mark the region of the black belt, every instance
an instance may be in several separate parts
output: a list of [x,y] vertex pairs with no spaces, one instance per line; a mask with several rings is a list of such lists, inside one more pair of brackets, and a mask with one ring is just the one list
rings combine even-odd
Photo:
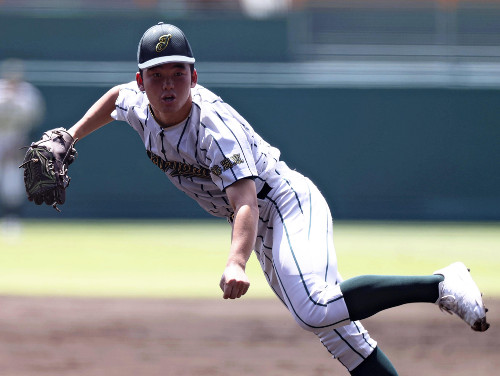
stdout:
[[272,189],[267,183],[268,182],[265,182],[262,188],[258,194],[257,193],[257,198],[260,199],[265,199],[268,194]]

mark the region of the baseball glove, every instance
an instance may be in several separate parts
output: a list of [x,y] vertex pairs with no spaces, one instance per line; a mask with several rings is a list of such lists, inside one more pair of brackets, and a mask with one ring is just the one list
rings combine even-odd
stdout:
[[57,205],[62,205],[65,201],[65,191],[69,184],[71,178],[67,175],[68,167],[78,155],[74,147],[76,140],[63,128],[57,128],[45,132],[40,140],[32,143],[28,149],[25,156],[24,161],[20,168],[24,168],[24,182],[28,199],[38,205],[45,203],[60,211]]

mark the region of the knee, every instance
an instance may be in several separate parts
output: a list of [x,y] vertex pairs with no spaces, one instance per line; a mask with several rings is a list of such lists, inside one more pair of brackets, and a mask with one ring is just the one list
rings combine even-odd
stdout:
[[[356,368],[366,360],[377,346],[377,342],[371,338],[369,334],[360,322],[352,322],[348,325],[334,330],[326,330],[317,334],[321,342],[332,356],[337,359],[350,371]],[[374,375],[379,373],[368,373],[365,375]]]
[[349,314],[339,287],[337,286],[327,286],[320,290],[311,291],[309,294],[301,299],[297,299],[289,302],[289,308],[299,326],[308,331],[316,333],[323,331],[327,329],[332,329],[346,325],[350,322]]
[[323,307],[316,307],[306,312],[294,312],[294,318],[298,325],[305,330],[315,333],[321,332],[327,329],[334,329],[346,325],[351,321],[347,315],[340,315],[334,312],[333,313]]

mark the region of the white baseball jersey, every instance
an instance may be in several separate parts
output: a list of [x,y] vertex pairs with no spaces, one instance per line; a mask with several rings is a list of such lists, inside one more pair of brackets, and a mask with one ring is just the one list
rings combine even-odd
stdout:
[[[121,90],[113,117],[118,120],[127,121],[141,136],[149,157],[166,175],[176,187],[198,202],[201,207],[214,216],[223,217],[230,217],[233,213],[224,191],[226,187],[243,178],[264,176],[274,169],[280,155],[279,150],[267,144],[237,112],[210,91],[199,85],[192,89],[193,104],[191,113],[186,120],[179,124],[166,128],[160,128],[149,110],[147,96],[139,90],[135,82],[131,82],[127,87]],[[263,188],[264,179],[255,179],[257,191]]]
[[262,139],[245,119],[219,97],[200,85],[192,89],[193,106],[190,115],[182,123],[166,128],[160,128],[149,110],[147,95],[133,82],[122,89],[116,102],[116,109],[111,115],[116,119],[128,122],[139,134],[150,158],[178,188],[194,199],[210,214],[231,219],[233,211],[225,193],[225,188],[241,178],[253,178],[256,184],[259,212],[258,233],[254,249],[270,287],[291,312],[298,324],[307,330],[316,333],[329,352],[350,370],[360,364],[375,348],[376,344],[359,322],[351,322],[339,285],[341,278],[338,272],[332,233],[332,218],[326,201],[313,183],[302,175],[290,169],[280,159],[280,152]]

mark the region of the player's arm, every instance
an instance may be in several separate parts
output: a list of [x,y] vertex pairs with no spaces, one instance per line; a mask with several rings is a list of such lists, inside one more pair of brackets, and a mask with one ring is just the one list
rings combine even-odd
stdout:
[[67,173],[68,167],[76,157],[75,142],[104,125],[110,123],[113,119],[111,115],[115,108],[115,103],[118,98],[121,86],[116,86],[103,95],[74,126],[67,130],[63,128],[58,128],[46,131],[40,140],[31,144],[20,167],[24,169],[24,181],[28,200],[33,201],[38,205],[45,203],[60,211],[57,206],[65,203],[66,192],[70,179]]
[[229,201],[234,211],[234,219],[231,246],[229,255],[225,270],[220,282],[220,286],[224,293],[223,299],[232,299],[239,298],[247,292],[250,284],[247,276],[245,272],[246,264],[254,247],[257,232],[258,216],[259,214],[257,201],[255,184],[252,179],[242,179],[229,186],[226,191]]
[[118,97],[121,84],[112,88],[99,99],[74,126],[73,126],[67,131],[76,139],[81,139],[96,130],[114,120],[111,116],[111,114],[115,109],[115,103]]

